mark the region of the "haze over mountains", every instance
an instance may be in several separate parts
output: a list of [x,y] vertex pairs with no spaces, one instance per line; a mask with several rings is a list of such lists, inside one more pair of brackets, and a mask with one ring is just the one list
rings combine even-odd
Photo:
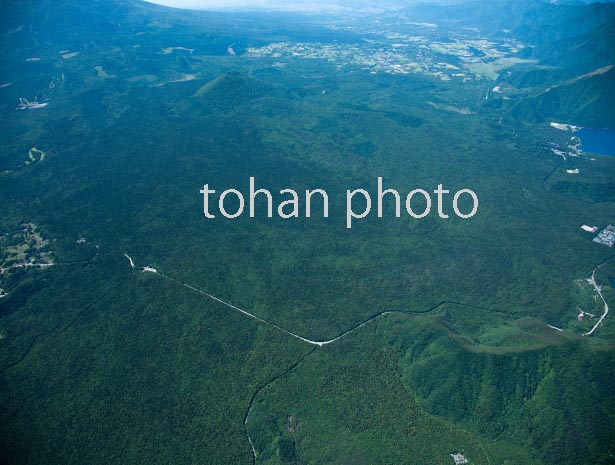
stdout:
[[[249,1],[243,0],[145,0],[154,3],[177,8],[196,9],[258,9],[262,8],[284,10],[327,10],[334,11],[342,9],[350,10],[369,9],[399,9],[417,4],[436,5],[452,5],[466,3],[473,3],[473,0],[388,0],[381,1],[367,0],[350,1],[346,0],[304,0],[280,2],[269,0],[253,0]],[[577,5],[593,3],[609,3],[615,0],[539,0],[544,3]]]
[[612,44],[615,43],[615,4],[611,2],[552,2],[541,0],[493,0],[464,1],[448,0],[424,2],[390,1],[383,2],[338,0],[334,2],[247,2],[239,0],[206,1],[202,0],[164,0],[156,3],[185,8],[215,8],[245,9],[260,8],[280,10],[325,11],[334,12],[376,9],[381,10],[389,9],[405,14],[410,20],[477,28],[485,34],[513,37],[531,46],[519,52],[519,58],[535,60],[538,66],[523,64],[512,67],[501,77],[502,81],[524,90],[514,101],[502,102],[504,109],[519,118],[535,121],[552,119],[565,120],[570,119],[581,125],[604,127],[615,127],[615,115],[606,109],[615,106],[615,97],[612,84],[615,71],[608,67],[615,64]]
[[[265,9],[299,11],[335,11],[344,10],[349,11],[365,9],[379,10],[388,9],[399,9],[414,4],[425,3],[420,0],[386,0],[382,1],[366,0],[353,1],[349,0],[303,0],[278,2],[271,0],[255,0],[249,1],[241,0],[148,0],[152,3],[178,8],[195,9],[239,9],[243,10],[258,9]],[[450,5],[464,2],[468,0],[430,0],[429,4]]]
[[[615,259],[608,241],[615,240],[615,157],[582,149],[569,124],[613,128],[613,5],[536,1],[482,1],[446,7],[420,4],[359,2],[345,1],[335,12],[187,11],[134,0],[4,0],[0,8],[0,465],[256,465],[447,465],[461,451],[472,465],[612,465],[615,461]],[[314,200],[311,218],[268,216],[265,195],[257,199],[253,218],[245,212],[236,218],[205,218],[202,187],[248,193],[250,176],[279,202],[283,190],[324,189],[330,196],[330,215]],[[396,215],[395,194],[385,195],[382,216],[376,214],[377,179],[398,193],[425,191],[426,218]],[[372,193],[372,211],[348,229],[345,220],[346,190],[359,188]],[[470,188],[480,200],[477,215],[464,220],[451,213],[452,192]],[[449,218],[440,217],[434,191],[440,183],[451,192],[443,198]],[[227,210],[240,209],[231,194]]]
[[518,53],[520,58],[536,60],[535,64],[521,64],[508,69],[499,82],[509,83],[524,91],[515,101],[507,102],[503,105],[518,117],[533,121],[542,121],[552,119],[576,121],[580,125],[604,127],[615,127],[615,117],[609,109],[615,105],[615,93],[613,89],[615,56],[612,45],[615,41],[615,3],[568,4],[554,3],[537,0],[523,0],[519,1],[497,0],[488,2],[480,1],[445,7],[429,5],[419,5],[406,9],[408,16],[422,20],[476,27],[485,33],[497,36],[512,36],[531,46]]

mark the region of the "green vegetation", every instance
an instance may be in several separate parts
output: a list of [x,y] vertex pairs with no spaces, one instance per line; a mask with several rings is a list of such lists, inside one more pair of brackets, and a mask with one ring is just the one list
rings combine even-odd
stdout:
[[[590,455],[592,463],[610,463],[613,458],[609,445],[613,432],[612,405],[605,401],[613,390],[612,379],[613,353],[599,352],[587,353],[580,342],[541,350],[494,354],[469,352],[458,347],[441,331],[428,335],[414,333],[403,349],[406,360],[411,361],[404,367],[404,379],[416,394],[427,411],[463,425],[481,436],[489,443],[495,440],[501,443],[526,444],[529,448],[515,452],[526,456],[517,458],[509,463],[531,462],[532,457],[541,458],[544,463],[583,463]],[[489,454],[496,463],[505,463],[508,448],[497,446]],[[591,415],[591,422],[583,419],[585,415]]]
[[2,275],[7,274],[18,268],[22,268],[30,266],[49,265],[53,264],[53,259],[54,253],[51,249],[48,240],[43,238],[37,226],[31,223],[23,223],[19,228],[1,236],[0,237],[0,270],[2,270]]
[[239,106],[244,105],[253,100],[263,96],[267,93],[268,88],[263,82],[236,72],[221,75],[199,88],[194,96],[202,105],[211,107],[221,112],[225,112]]
[[[462,449],[471,464],[566,465],[612,463],[615,428],[613,317],[610,313],[591,338],[583,336],[604,309],[588,279],[594,269],[605,299],[615,308],[613,249],[595,243],[579,226],[612,224],[615,157],[563,158],[552,153],[550,144],[566,145],[571,135],[545,125],[545,116],[572,115],[578,99],[574,77],[606,65],[599,46],[591,64],[560,62],[543,48],[550,29],[529,30],[523,14],[515,25],[488,18],[481,33],[430,11],[439,28],[408,25],[403,14],[383,14],[378,25],[353,14],[340,18],[279,14],[187,13],[134,1],[54,2],[9,2],[0,20],[3,37],[0,88],[0,259],[1,267],[54,260],[53,268],[15,267],[0,276],[0,376],[0,462],[15,464],[252,464],[451,464],[450,452]],[[384,218],[372,215],[346,229],[345,190],[363,187],[374,193],[377,176],[400,192],[443,184],[452,191],[470,187],[479,197],[479,211],[471,220],[394,218],[392,203],[385,204]],[[205,183],[247,191],[250,176],[267,190],[321,188],[330,194],[330,218],[313,211],[311,219],[249,218],[206,220],[199,191]],[[430,70],[395,74],[360,66],[365,40],[383,40],[374,27],[441,44],[426,51],[421,63],[461,65],[456,40],[500,73],[501,95],[487,77],[444,79]],[[314,54],[330,43],[356,61],[345,63],[296,55],[258,56],[246,52],[276,43],[311,44]],[[535,117],[521,109],[545,87],[563,84],[556,100]],[[172,280],[179,280],[267,320],[266,325]],[[572,19],[556,5],[543,6],[558,28]],[[330,340],[355,327],[347,335],[323,347],[312,346],[272,325],[314,341]],[[577,8],[589,24],[579,35],[603,26],[582,6]],[[20,97],[47,103],[46,107],[16,110]],[[535,42],[539,45],[511,52],[504,45]],[[138,271],[147,264],[170,278]],[[18,170],[29,147],[29,168]],[[427,7],[417,7],[413,14],[420,21]],[[578,321],[579,309],[595,315]],[[608,7],[592,15],[610,18]],[[80,52],[66,60],[61,51]]]

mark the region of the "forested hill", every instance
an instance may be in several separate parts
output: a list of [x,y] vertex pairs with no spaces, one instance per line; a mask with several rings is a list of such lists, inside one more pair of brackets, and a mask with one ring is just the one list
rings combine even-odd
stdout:
[[599,71],[615,64],[615,53],[612,45],[615,41],[615,3],[594,3],[588,4],[554,3],[537,0],[512,1],[508,0],[485,1],[480,0],[455,6],[439,7],[424,4],[408,8],[405,13],[410,17],[443,25],[478,28],[481,32],[496,36],[512,37],[529,46],[518,52],[518,57],[527,60],[533,60],[532,64],[525,63],[514,66],[499,77],[499,83],[509,84],[522,91],[510,102],[502,104],[514,117],[523,121],[540,122],[551,120],[570,121],[582,126],[615,127],[615,117],[608,109],[615,107],[615,95],[612,76]]

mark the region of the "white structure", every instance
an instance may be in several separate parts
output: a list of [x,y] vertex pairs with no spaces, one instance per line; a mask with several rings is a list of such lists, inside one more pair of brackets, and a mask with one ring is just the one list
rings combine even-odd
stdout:
[[454,461],[455,465],[462,465],[467,464],[470,462],[465,458],[463,453],[451,453],[450,455],[452,456]]
[[19,98],[20,102],[16,108],[21,110],[28,109],[32,109],[43,108],[47,106],[48,104],[47,102],[43,103],[38,103],[37,99],[33,102],[29,102],[27,99],[23,98]]

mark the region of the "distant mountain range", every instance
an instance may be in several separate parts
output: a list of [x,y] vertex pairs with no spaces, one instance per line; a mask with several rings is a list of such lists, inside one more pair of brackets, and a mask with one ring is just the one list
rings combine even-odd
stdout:
[[[432,5],[447,6],[471,3],[467,0],[385,0],[381,1],[369,0],[301,0],[289,1],[259,0],[146,0],[155,3],[173,7],[199,9],[222,8],[239,8],[243,9],[266,8],[295,10],[310,9],[328,9],[332,10],[339,9],[400,9],[415,5]],[[604,0],[600,1],[590,0],[541,0],[545,3],[575,5],[594,3],[609,3],[615,0]]]
[[482,33],[488,35],[504,35],[515,38],[529,46],[520,52],[520,57],[537,61],[535,65],[520,64],[509,69],[500,79],[523,91],[521,95],[506,104],[513,116],[534,122],[555,119],[585,126],[615,127],[615,115],[610,109],[615,107],[614,75],[615,55],[613,48],[615,41],[615,3],[547,2],[539,0],[504,0],[486,1],[480,0],[457,5],[444,7],[425,4],[409,7],[405,11],[408,15],[419,20],[479,28]]
[[[512,99],[497,102],[508,115],[528,122],[541,122],[553,120],[584,126],[615,128],[615,122],[615,94],[613,87],[613,69],[608,67],[615,64],[615,2],[523,0],[476,0],[460,3],[460,0],[427,0],[421,3],[416,1],[388,0],[377,2],[370,0],[336,0],[328,3],[347,10],[378,8],[392,8],[415,21],[437,23],[443,26],[478,28],[484,37],[512,37],[529,46],[519,52],[518,58],[535,60],[532,64],[525,62],[511,67],[499,76],[497,85],[509,85],[517,91]],[[9,31],[21,23],[14,13],[20,9],[39,9],[46,12],[40,19],[54,17],[53,30],[65,35],[69,28],[62,30],[62,24],[74,9],[71,2],[31,2],[5,0],[0,2],[0,25]],[[118,2],[94,0],[90,3],[102,10],[115,10],[121,5],[131,4],[138,11],[148,4],[140,1]],[[296,1],[293,6],[324,5],[328,2],[317,1]],[[101,18],[106,32],[116,26],[105,22],[109,19]],[[148,10],[161,12],[165,9],[148,5]],[[9,48],[10,37],[0,39]],[[193,13],[176,11],[185,16]],[[282,8],[285,2],[278,2],[278,7]],[[201,0],[190,0],[194,5]],[[240,0],[232,0],[236,5]]]

